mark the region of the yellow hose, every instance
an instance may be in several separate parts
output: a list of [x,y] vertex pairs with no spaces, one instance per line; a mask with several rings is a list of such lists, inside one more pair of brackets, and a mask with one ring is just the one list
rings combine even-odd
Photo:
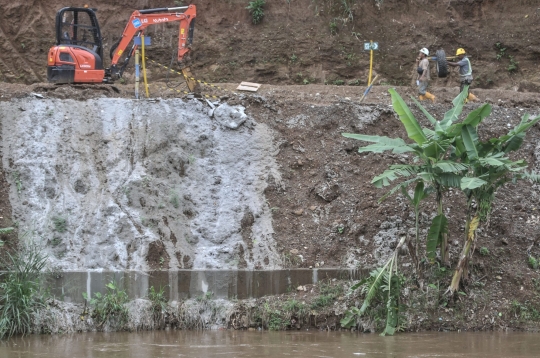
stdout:
[[149,90],[147,80],[145,62],[145,42],[144,35],[141,36],[142,54],[142,66],[144,83],[146,95],[147,99],[149,96]]

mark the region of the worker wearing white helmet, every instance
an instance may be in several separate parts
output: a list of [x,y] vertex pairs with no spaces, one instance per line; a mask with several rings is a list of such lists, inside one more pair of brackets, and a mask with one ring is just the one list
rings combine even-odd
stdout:
[[418,77],[417,81],[419,94],[419,99],[422,100],[429,99],[433,102],[435,102],[435,96],[428,92],[427,91],[428,84],[430,79],[430,72],[428,56],[429,56],[429,51],[427,48],[423,48],[419,51],[419,55],[417,58],[417,67]]
[[[459,66],[460,84],[460,91],[461,93],[466,85],[470,86],[473,80],[472,73],[472,69],[470,61],[466,55],[466,51],[462,48],[457,48],[456,55],[459,60],[456,62],[448,62],[448,65],[456,67]],[[469,91],[466,101],[470,100],[473,101],[478,98]]]

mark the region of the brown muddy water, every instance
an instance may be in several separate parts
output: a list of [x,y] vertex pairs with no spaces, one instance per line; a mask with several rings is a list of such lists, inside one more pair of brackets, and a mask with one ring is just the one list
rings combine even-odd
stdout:
[[0,342],[0,358],[48,357],[132,358],[207,357],[382,357],[484,357],[495,358],[540,357],[540,334],[530,333],[437,333],[399,334],[393,337],[381,337],[375,334],[361,334],[345,332],[328,332],[312,331],[290,332],[253,332],[224,330],[226,331],[160,331],[136,333],[91,333],[67,335],[37,335],[14,338]]

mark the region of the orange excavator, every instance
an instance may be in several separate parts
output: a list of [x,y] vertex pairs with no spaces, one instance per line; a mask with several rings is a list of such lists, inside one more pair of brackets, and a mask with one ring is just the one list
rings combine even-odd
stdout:
[[179,7],[147,9],[134,11],[131,16],[123,32],[122,36],[110,49],[111,64],[109,68],[104,68],[103,47],[103,40],[96,14],[97,9],[86,7],[66,7],[59,10],[56,16],[56,45],[49,49],[47,75],[48,81],[54,83],[111,83],[121,78],[130,60],[137,48],[133,41],[134,37],[143,35],[145,30],[148,26],[175,21],[179,22],[179,28],[177,58],[190,91],[198,92],[198,83],[194,80],[189,68],[185,64],[186,56],[190,51],[193,37],[196,14],[196,9],[195,5]]

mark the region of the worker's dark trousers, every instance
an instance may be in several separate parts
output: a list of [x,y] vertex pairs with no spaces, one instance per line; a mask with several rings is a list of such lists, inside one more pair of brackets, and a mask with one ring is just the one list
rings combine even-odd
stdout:
[[469,90],[467,94],[468,95],[470,91],[470,86],[472,82],[472,80],[465,80],[461,81],[460,89],[460,93],[461,93],[466,85],[469,85]]

